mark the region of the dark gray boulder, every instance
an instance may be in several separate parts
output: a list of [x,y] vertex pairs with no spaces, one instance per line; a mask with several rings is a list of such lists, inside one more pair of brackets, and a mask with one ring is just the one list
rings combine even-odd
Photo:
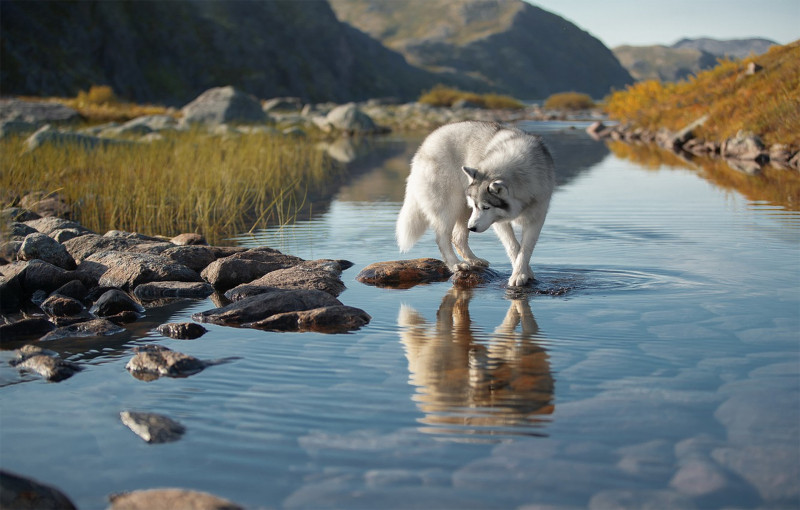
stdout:
[[198,282],[202,281],[201,277],[194,271],[163,256],[140,253],[118,252],[100,252],[89,256],[80,264],[79,268],[96,273],[103,271],[98,280],[100,286],[112,287],[132,291],[137,286],[144,283],[156,281],[179,281]]
[[96,287],[98,282],[96,278],[91,274],[79,269],[70,271],[38,259],[34,259],[25,263],[24,274],[22,289],[25,295],[29,296],[38,290],[43,290],[49,293],[69,282],[73,280],[78,280],[88,288]]
[[0,508],[7,509],[45,509],[76,510],[75,506],[65,494],[55,488],[5,470],[0,470]]
[[28,235],[39,232],[36,229],[24,223],[14,222],[9,224],[9,229],[7,233],[8,239],[23,241]]
[[163,415],[152,413],[129,411],[124,411],[120,413],[120,421],[145,441],[149,443],[164,443],[176,441],[182,437],[186,430],[184,426],[177,422]]
[[90,234],[67,240],[63,243],[67,250],[74,259],[78,263],[93,254],[106,251],[125,251],[145,242],[138,239],[133,239],[122,237],[107,237],[94,234]]
[[65,269],[70,270],[75,269],[76,265],[75,261],[64,246],[49,236],[43,233],[35,232],[26,236],[21,245],[17,255],[20,260],[28,260],[39,259]]
[[86,311],[85,307],[82,302],[73,298],[55,293],[53,293],[43,302],[39,306],[49,317],[68,317],[77,316]]
[[60,340],[68,338],[79,338],[109,336],[121,333],[125,331],[125,329],[106,319],[95,319],[87,321],[60,327],[46,334],[40,338],[40,341],[51,341]]
[[370,322],[371,316],[361,309],[344,305],[336,305],[301,311],[289,312],[277,314],[260,321],[248,324],[250,328],[278,331],[313,331],[325,333],[340,333],[359,329]]
[[328,293],[317,290],[271,289],[262,293],[237,301],[226,306],[194,314],[191,318],[197,321],[230,326],[242,326],[258,322],[280,313],[300,311],[329,306],[339,306],[343,304]]
[[263,292],[272,288],[297,289],[312,289],[321,290],[336,297],[345,290],[345,286],[340,277],[342,268],[339,262],[331,260],[320,260],[316,261],[305,261],[295,266],[283,269],[274,270],[255,280],[238,286],[226,292],[225,296],[233,302]]
[[241,284],[250,282],[274,270],[287,268],[299,264],[304,259],[288,255],[284,255],[280,251],[269,248],[255,248],[226,257],[215,261],[210,264],[201,272],[201,276],[218,290],[226,290]]
[[24,341],[35,340],[52,331],[57,328],[54,324],[48,320],[38,317],[33,317],[10,323],[0,325],[0,346],[6,347],[10,344],[17,344]]
[[163,281],[161,282],[150,282],[139,285],[134,289],[134,295],[140,300],[144,302],[175,298],[192,299],[204,299],[214,292],[213,286],[205,282],[187,282]]
[[113,289],[107,291],[100,296],[91,308],[89,312],[97,316],[105,318],[118,315],[124,312],[133,312],[140,316],[145,312],[144,308],[130,297],[127,293],[117,289]]
[[34,345],[26,345],[16,351],[17,358],[10,361],[10,364],[21,370],[25,370],[37,373],[49,381],[56,382],[67,379],[82,369],[79,365],[62,359],[57,353]]
[[194,100],[182,108],[181,112],[183,115],[182,122],[187,125],[196,124],[214,125],[229,124],[254,124],[267,122],[268,117],[255,97],[240,91],[231,86],[208,89]]

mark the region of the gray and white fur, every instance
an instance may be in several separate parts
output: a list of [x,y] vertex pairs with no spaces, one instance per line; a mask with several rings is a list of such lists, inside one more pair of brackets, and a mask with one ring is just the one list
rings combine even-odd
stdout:
[[[488,262],[473,253],[468,244],[469,232],[483,232],[492,226],[503,244],[512,264],[512,271],[508,286],[523,286],[534,278],[529,261],[540,234],[548,209],[555,182],[552,157],[540,137],[494,123],[468,121],[445,125],[432,132],[423,142],[412,160],[411,171],[407,181],[405,199],[397,221],[396,238],[401,251],[408,251],[429,227],[434,230],[437,244],[446,264],[454,271],[489,266]],[[517,240],[512,224],[520,228],[521,239]],[[453,246],[464,260],[459,260]]]

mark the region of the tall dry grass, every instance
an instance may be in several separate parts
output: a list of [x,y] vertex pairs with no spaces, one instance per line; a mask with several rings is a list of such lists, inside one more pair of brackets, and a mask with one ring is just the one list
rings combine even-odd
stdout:
[[301,208],[307,194],[316,192],[340,170],[308,141],[276,135],[256,134],[228,138],[212,137],[200,132],[172,133],[163,141],[127,146],[108,146],[88,150],[74,146],[44,146],[26,154],[22,139],[16,138],[1,141],[0,186],[7,194],[21,196],[33,191],[58,192],[71,207],[71,217],[91,229],[102,233],[112,228],[154,235],[173,235],[183,232],[201,232],[212,242],[259,227],[290,221]]

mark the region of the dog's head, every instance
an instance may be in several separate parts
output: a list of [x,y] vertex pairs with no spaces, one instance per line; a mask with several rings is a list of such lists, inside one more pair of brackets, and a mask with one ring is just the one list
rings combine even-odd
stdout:
[[488,178],[476,169],[464,166],[462,169],[469,179],[469,185],[466,190],[467,205],[473,210],[468,221],[468,229],[473,232],[484,232],[495,222],[509,218],[510,205],[509,200],[509,190],[507,184],[502,180],[493,180]]

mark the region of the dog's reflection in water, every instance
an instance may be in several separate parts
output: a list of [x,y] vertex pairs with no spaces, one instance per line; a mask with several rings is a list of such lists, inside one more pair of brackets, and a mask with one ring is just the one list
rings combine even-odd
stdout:
[[491,335],[476,333],[470,318],[469,306],[473,291],[453,288],[444,297],[437,313],[436,324],[431,324],[412,308],[404,304],[399,311],[398,322],[409,365],[410,380],[417,388],[415,399],[424,416],[420,421],[433,427],[432,432],[463,434],[539,434],[530,428],[540,428],[554,409],[553,400],[554,384],[547,352],[535,342],[538,327],[527,300],[512,300],[504,319]]

